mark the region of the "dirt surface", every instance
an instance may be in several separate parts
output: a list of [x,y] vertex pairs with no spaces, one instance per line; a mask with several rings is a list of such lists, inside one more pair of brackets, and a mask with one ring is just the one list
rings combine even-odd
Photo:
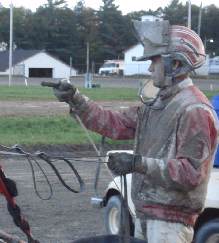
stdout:
[[[43,115],[56,115],[68,113],[69,108],[67,104],[61,102],[51,101],[1,101],[0,104],[0,117],[3,116],[22,116]],[[112,101],[108,102],[97,102],[102,105],[106,108],[113,109],[125,108],[131,105],[139,104],[139,102],[125,102]]]
[[[75,162],[74,164],[86,185],[85,191],[78,194],[71,193],[61,185],[57,178],[50,168],[40,161],[40,164],[46,168],[47,174],[53,187],[53,195],[51,199],[44,201],[38,198],[34,192],[33,184],[30,167],[25,159],[13,159],[5,158],[1,160],[1,164],[4,168],[8,176],[16,181],[17,183],[19,194],[17,201],[30,224],[34,235],[41,243],[68,243],[78,238],[104,234],[105,233],[103,215],[103,209],[96,209],[91,206],[90,200],[95,194],[94,187],[93,189],[95,175],[96,163],[86,162],[86,158],[84,158],[83,162]],[[6,203],[3,197],[0,197],[0,229],[6,232],[19,237],[24,240],[26,240],[24,235],[13,223],[11,218],[7,211]],[[75,179],[70,172],[68,167],[62,162],[57,161],[55,164],[59,168],[64,179],[72,186],[76,189],[78,189],[78,185]],[[99,189],[100,194],[103,195],[105,189],[111,178],[107,170],[103,164],[100,178]],[[40,171],[36,169],[37,178],[39,190],[44,197],[48,196],[49,190],[44,178],[39,172]]]

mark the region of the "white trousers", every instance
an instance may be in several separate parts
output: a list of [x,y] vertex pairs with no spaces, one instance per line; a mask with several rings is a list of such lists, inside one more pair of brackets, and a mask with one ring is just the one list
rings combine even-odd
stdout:
[[147,243],[191,243],[193,239],[193,236],[194,232],[192,227],[183,225],[184,224],[179,223],[175,223],[158,220],[147,220],[144,222],[140,222],[140,220],[136,218],[135,227],[135,237],[141,239],[147,239]]

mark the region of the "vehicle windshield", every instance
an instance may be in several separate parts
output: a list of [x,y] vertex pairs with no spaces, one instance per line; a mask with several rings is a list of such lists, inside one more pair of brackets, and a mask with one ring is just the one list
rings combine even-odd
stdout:
[[104,68],[116,67],[116,64],[114,63],[106,63],[104,64],[103,65]]

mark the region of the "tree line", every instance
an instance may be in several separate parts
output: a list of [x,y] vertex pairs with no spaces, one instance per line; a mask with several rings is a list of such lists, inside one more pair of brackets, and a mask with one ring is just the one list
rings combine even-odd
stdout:
[[[96,70],[106,59],[122,59],[126,49],[138,42],[132,30],[132,19],[140,20],[143,15],[152,15],[169,20],[171,24],[178,24],[187,25],[188,8],[187,4],[183,4],[178,0],[174,0],[166,7],[154,10],[131,12],[125,15],[123,15],[118,6],[114,3],[114,0],[102,0],[102,5],[99,10],[95,10],[86,6],[84,0],[78,0],[76,4],[73,8],[68,7],[65,0],[47,0],[47,3],[41,6],[34,12],[28,9],[22,8],[14,8],[13,29],[14,43],[17,49],[26,49],[45,50],[50,53],[57,56],[68,64],[71,56],[73,65],[77,69],[81,71],[85,71],[87,44],[89,41],[90,59],[90,63],[95,63]],[[219,55],[219,33],[218,29],[219,17],[219,9],[214,5],[210,5],[202,9],[200,35],[206,47],[207,52],[212,55]],[[10,10],[1,5],[0,12],[0,43],[9,43],[9,28]],[[192,29],[198,32],[198,22],[200,14],[200,7],[192,4]]]

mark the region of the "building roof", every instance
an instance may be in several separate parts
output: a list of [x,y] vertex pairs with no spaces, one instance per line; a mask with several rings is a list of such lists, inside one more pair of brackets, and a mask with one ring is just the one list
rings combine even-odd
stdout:
[[[19,63],[39,53],[43,52],[52,57],[53,58],[54,58],[66,65],[68,65],[56,57],[50,54],[43,50],[28,50],[18,49],[13,51],[12,66],[14,66]],[[3,72],[9,68],[9,52],[8,50],[6,51],[0,52],[0,71],[2,71]]]
[[[13,51],[12,66],[16,65],[17,63],[21,62],[26,59],[32,56],[37,54],[38,53],[43,52],[40,50],[26,50],[18,49]],[[0,52],[0,71],[4,71],[9,68],[9,51],[2,51],[4,52]]]
[[143,46],[143,44],[141,44],[139,41],[138,43],[129,47],[125,50],[124,49],[124,53],[125,53],[129,51],[137,46],[142,45]]

